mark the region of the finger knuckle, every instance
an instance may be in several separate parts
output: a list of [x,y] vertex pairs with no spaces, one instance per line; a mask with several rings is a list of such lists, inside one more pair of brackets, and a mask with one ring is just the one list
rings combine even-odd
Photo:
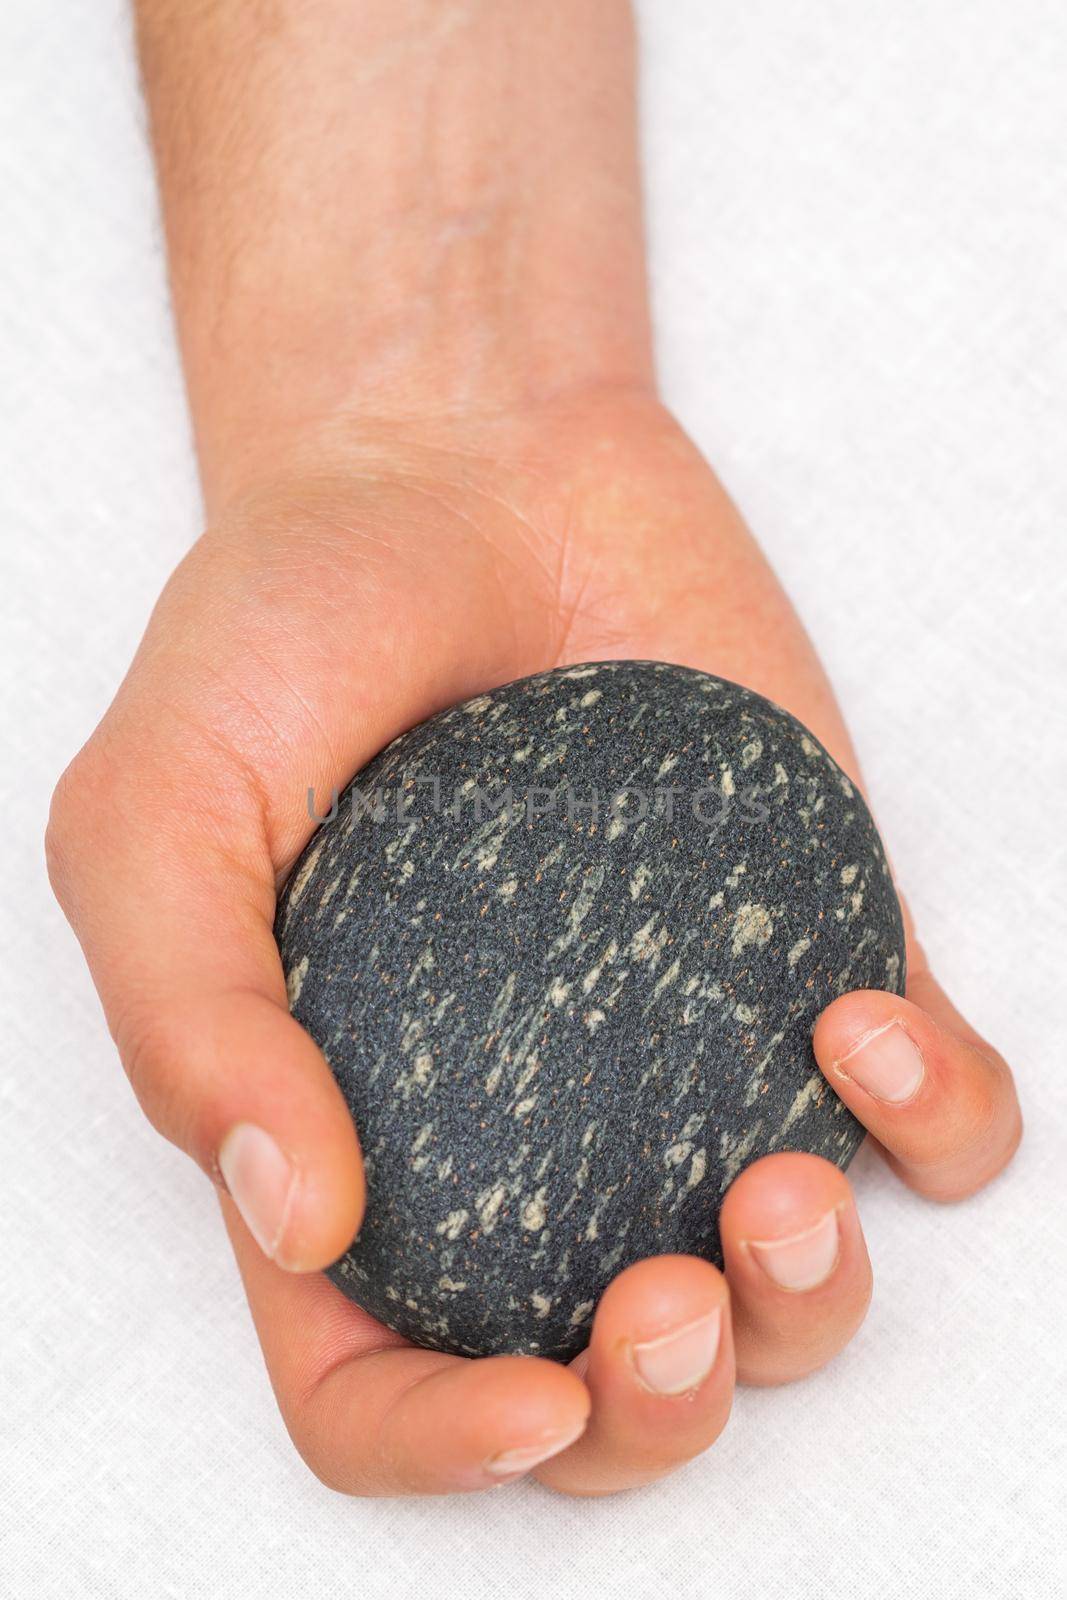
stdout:
[[298,1453],[305,1465],[319,1483],[334,1493],[350,1497],[369,1497],[369,1490],[361,1490],[353,1485],[350,1477],[326,1452],[303,1437],[300,1430],[290,1425],[290,1435]]
[[165,1137],[190,1150],[191,1113],[182,1096],[182,1064],[187,1058],[189,1046],[189,1025],[185,1018],[174,1009],[144,1002],[129,1003],[112,1025],[112,1030],[127,1077],[140,1106],[152,1126]]
[[290,1411],[285,1417],[287,1430],[299,1456],[313,1476],[327,1489],[346,1498],[372,1499],[391,1491],[374,1474],[368,1461],[351,1459],[347,1451],[334,1447],[323,1439],[321,1430],[311,1420],[296,1416]]
[[[963,1083],[958,1097],[941,1124],[932,1126],[923,1139],[917,1139],[912,1158],[918,1166],[933,1168],[937,1187],[936,1170],[943,1167],[945,1174],[968,1171],[1000,1143],[999,1126],[1003,1103],[1000,1083],[993,1071],[984,1069],[970,1075]],[[955,1187],[949,1178],[944,1185],[948,1190]]]
[[61,775],[52,794],[44,840],[47,871],[53,890],[62,905],[69,902],[76,877],[82,845],[87,827],[99,807],[99,781],[91,754],[87,749],[78,754]]

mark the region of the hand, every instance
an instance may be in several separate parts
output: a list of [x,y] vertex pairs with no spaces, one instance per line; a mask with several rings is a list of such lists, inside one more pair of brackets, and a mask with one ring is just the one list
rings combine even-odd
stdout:
[[[713,475],[644,385],[583,388],[553,402],[373,427],[342,409],[250,476],[169,582],[115,704],[57,789],[47,843],[53,884],[82,941],[131,1082],[150,1120],[222,1184],[222,1205],[280,1407],[298,1448],[325,1483],[360,1494],[483,1488],[530,1469],[552,1487],[593,1494],[647,1482],[710,1445],[727,1420],[734,1381],[782,1383],[823,1365],[857,1329],[871,1292],[870,1268],[850,1186],[838,1169],[812,1156],[776,1155],[750,1165],[729,1191],[721,1220],[726,1274],[691,1256],[646,1260],[624,1271],[601,1298],[588,1351],[568,1368],[520,1356],[471,1361],[412,1348],[348,1301],[318,1272],[348,1247],[365,1204],[356,1133],[324,1059],[289,1016],[272,927],[275,892],[310,833],[305,789],[339,786],[403,728],[480,689],[559,664],[618,657],[663,658],[746,682],[797,714],[855,776],[855,762],[827,684],[795,616]],[[909,930],[909,999],[867,992],[841,998],[820,1018],[814,1045],[823,1070],[910,1186],[941,1201],[966,1195],[1004,1166],[1020,1135],[1011,1074],[946,1001]]]

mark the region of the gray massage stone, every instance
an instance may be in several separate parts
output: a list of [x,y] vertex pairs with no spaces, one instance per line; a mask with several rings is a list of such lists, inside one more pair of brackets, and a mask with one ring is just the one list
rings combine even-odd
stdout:
[[862,797],[816,739],[790,715],[752,691],[693,670],[652,662],[613,662],[557,670],[510,684],[436,716],[399,737],[360,773],[306,848],[280,898],[276,927],[293,1013],[325,1051],[359,1129],[369,1182],[366,1216],[359,1238],[329,1274],[347,1295],[418,1344],[473,1355],[512,1351],[569,1359],[586,1344],[598,1296],[627,1264],[660,1252],[692,1252],[720,1262],[717,1216],[726,1187],[748,1163],[773,1150],[810,1150],[846,1167],[863,1131],[817,1070],[809,1038],[819,1012],[852,988],[904,989],[904,930],[882,847]]

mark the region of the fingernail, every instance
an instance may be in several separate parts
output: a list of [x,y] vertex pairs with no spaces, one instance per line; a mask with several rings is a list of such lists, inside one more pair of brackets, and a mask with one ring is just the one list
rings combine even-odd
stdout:
[[497,1453],[485,1462],[485,1470],[491,1476],[498,1479],[512,1478],[527,1472],[566,1449],[578,1439],[584,1431],[586,1425],[584,1421],[564,1433],[553,1435],[537,1444],[519,1447]]
[[720,1343],[722,1318],[721,1308],[708,1315],[671,1331],[658,1338],[633,1345],[632,1350],[634,1367],[642,1384],[653,1393],[664,1396],[677,1396],[695,1390],[709,1374],[714,1364]]
[[296,1176],[290,1163],[271,1136],[255,1124],[243,1123],[232,1127],[219,1148],[218,1164],[230,1195],[261,1250],[271,1259],[275,1259],[284,1233],[296,1184]]
[[900,1023],[895,1019],[862,1037],[847,1054],[834,1062],[834,1069],[841,1076],[852,1080],[876,1099],[891,1103],[904,1103],[918,1091],[925,1075],[925,1064],[918,1048]]
[[817,1287],[829,1277],[837,1261],[839,1250],[839,1231],[836,1211],[830,1211],[811,1228],[786,1238],[770,1241],[749,1241],[749,1248],[760,1266],[778,1287],[794,1292],[803,1292]]

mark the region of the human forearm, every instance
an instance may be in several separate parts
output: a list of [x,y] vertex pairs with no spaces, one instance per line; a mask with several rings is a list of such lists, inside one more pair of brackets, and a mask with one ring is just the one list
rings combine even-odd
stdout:
[[325,418],[386,419],[512,405],[587,384],[648,382],[651,374],[636,148],[632,22],[626,0],[499,0],[450,6],[418,0],[210,0],[192,7],[169,0],[138,0],[139,40],[159,170],[179,331],[208,502],[225,500],[274,459],[280,442]]

